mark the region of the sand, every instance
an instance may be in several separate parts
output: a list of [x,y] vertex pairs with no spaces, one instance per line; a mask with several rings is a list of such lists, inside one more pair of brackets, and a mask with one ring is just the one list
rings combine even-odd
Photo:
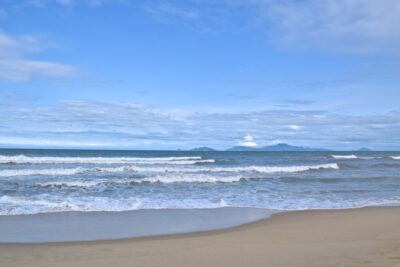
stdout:
[[97,266],[110,266],[114,267],[127,266],[265,266],[309,267],[316,266],[326,267],[335,266],[347,267],[354,266],[400,267],[400,207],[372,207],[358,209],[319,211],[304,211],[283,213],[274,215],[270,218],[230,229],[197,233],[108,241],[30,244],[0,244],[0,266]]

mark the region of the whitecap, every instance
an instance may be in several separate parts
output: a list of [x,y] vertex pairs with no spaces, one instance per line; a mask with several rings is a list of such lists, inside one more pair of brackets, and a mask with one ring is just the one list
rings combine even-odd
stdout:
[[205,168],[197,167],[185,168],[181,167],[177,168],[159,167],[148,167],[128,166],[124,166],[112,168],[97,168],[95,169],[101,172],[150,172],[173,173],[194,173],[203,172],[207,173],[222,172],[233,172],[238,173],[242,172],[265,173],[284,173],[301,172],[314,170],[329,169],[339,169],[338,163],[329,163],[329,164],[298,166],[256,166],[234,167],[219,167]]
[[105,182],[103,180],[99,180],[97,181],[67,181],[49,182],[35,183],[35,186],[39,187],[48,188],[87,188],[96,186]]
[[338,159],[355,159],[359,158],[355,155],[353,154],[351,155],[331,155],[333,158]]
[[49,176],[64,175],[74,175],[85,172],[87,169],[79,167],[75,168],[60,168],[38,169],[26,169],[4,170],[0,170],[0,177],[4,177],[23,176],[30,176],[45,175]]
[[103,167],[91,168],[61,168],[39,169],[29,169],[7,170],[0,170],[0,177],[27,176],[55,176],[74,175],[84,173],[102,172],[107,173],[127,173],[131,172],[150,173],[228,173],[232,172],[237,173],[247,172],[254,173],[288,173],[309,171],[327,169],[340,169],[337,163],[331,163],[327,164],[304,166],[257,166],[235,167],[216,167],[212,168],[196,167],[143,167],[130,165],[110,168]]
[[144,178],[138,178],[122,179],[114,181],[109,181],[112,183],[128,184],[135,183],[192,183],[231,183],[238,182],[245,178],[238,176],[225,177],[223,176],[201,175],[171,175],[167,176],[163,175],[155,175],[157,176],[152,176]]
[[12,156],[8,156],[0,155],[0,163],[7,164],[53,164],[62,163],[69,164],[73,163],[106,164],[122,164],[126,163],[145,164],[175,164],[179,165],[202,163],[213,163],[216,161],[213,159],[202,159],[202,157],[135,157],[36,157],[21,155]]

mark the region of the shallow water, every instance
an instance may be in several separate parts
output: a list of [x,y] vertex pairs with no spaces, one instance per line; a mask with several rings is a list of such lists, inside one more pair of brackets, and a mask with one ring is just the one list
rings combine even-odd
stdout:
[[219,208],[217,209],[175,209],[153,210],[141,210],[118,212],[64,212],[41,214],[9,216],[0,216],[0,243],[32,243],[55,242],[85,241],[118,239],[151,236],[172,234],[196,232],[221,229],[232,227],[258,220],[267,218],[275,212],[263,209],[245,208]]

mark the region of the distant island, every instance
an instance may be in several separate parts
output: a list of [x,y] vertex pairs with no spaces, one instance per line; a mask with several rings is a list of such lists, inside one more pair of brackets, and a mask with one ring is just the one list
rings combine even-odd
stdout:
[[321,148],[311,148],[307,147],[293,146],[285,143],[282,143],[274,145],[261,147],[258,147],[260,148],[255,147],[237,146],[227,149],[227,151],[289,151],[297,151],[301,152],[314,151],[332,151],[332,150]]
[[[267,146],[259,147],[239,146],[235,146],[227,149],[224,151],[253,151],[280,152],[278,151],[285,152],[297,152],[295,151],[302,152],[316,152],[321,151],[319,152],[328,151],[334,151],[334,150],[322,148],[318,148],[306,147],[290,145],[285,143],[279,143],[279,144]],[[209,147],[198,147],[196,148],[191,149],[188,151],[205,151],[203,152],[212,151],[217,151],[219,150]],[[353,151],[359,151],[363,152],[372,151],[371,149],[364,147],[361,148]]]
[[218,150],[208,147],[197,147],[199,148],[194,148],[189,151],[216,151]]

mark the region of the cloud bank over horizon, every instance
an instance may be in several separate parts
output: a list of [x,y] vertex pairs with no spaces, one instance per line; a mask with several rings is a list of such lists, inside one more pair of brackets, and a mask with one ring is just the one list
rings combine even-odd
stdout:
[[[369,146],[376,149],[399,149],[392,144],[400,143],[400,138],[397,134],[400,130],[400,112],[395,112],[384,115],[357,116],[332,114],[326,111],[312,110],[262,110],[250,112],[227,112],[210,113],[187,110],[160,110],[139,104],[119,103],[66,102],[53,106],[24,109],[7,106],[1,107],[0,146],[12,144],[17,147],[68,147],[141,149],[188,149],[199,146],[208,146],[223,149],[236,145],[253,147],[284,142],[299,145],[337,149],[354,149],[364,146]],[[299,124],[293,127],[292,122]]]

